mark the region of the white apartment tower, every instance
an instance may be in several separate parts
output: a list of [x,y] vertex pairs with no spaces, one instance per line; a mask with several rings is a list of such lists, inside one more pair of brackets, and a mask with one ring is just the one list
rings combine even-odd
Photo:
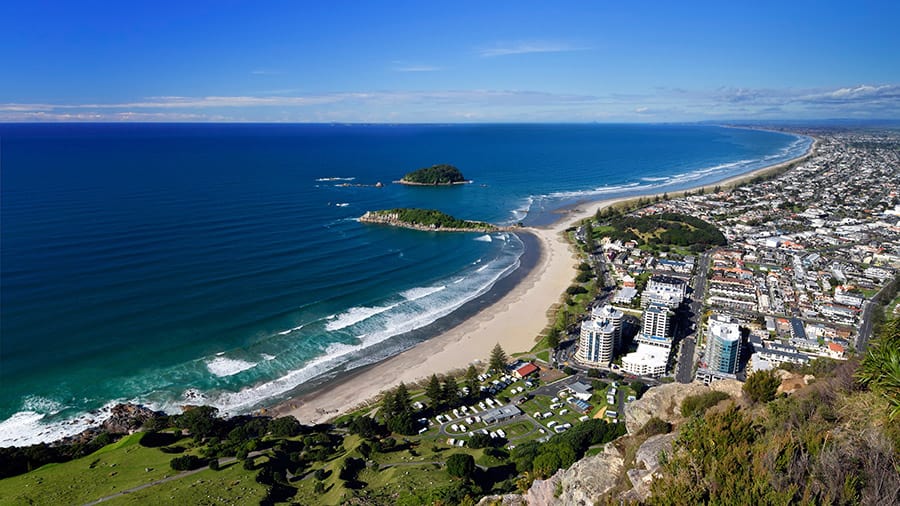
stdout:
[[671,337],[671,314],[666,306],[658,304],[651,304],[644,310],[642,318],[642,328],[641,333],[649,337],[656,338],[665,338],[667,339]]
[[608,366],[612,361],[616,350],[620,347],[623,313],[608,305],[592,309],[591,319],[582,323],[579,345],[575,358],[581,363],[591,366]]

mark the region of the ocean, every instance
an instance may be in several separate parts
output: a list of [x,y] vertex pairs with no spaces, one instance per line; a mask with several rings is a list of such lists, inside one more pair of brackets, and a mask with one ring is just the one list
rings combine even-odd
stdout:
[[[545,225],[556,219],[558,210],[585,201],[684,188],[725,178],[799,156],[810,146],[810,138],[771,132],[695,125],[296,125],[265,124],[0,124],[0,431],[0,446],[31,444],[73,434],[100,420],[111,405],[128,400],[176,413],[183,404],[213,404],[226,414],[246,413],[412,346],[462,306],[486,294],[519,267],[528,244],[514,234],[439,234],[360,224],[355,220],[367,210],[401,207],[435,208],[458,217],[507,224]],[[408,171],[438,163],[455,164],[473,184],[441,188],[408,187],[392,183]]]

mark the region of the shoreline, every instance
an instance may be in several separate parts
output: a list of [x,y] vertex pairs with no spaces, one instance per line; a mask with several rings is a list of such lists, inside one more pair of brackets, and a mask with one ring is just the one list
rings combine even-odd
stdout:
[[[447,330],[383,361],[351,371],[321,385],[311,392],[294,397],[267,410],[267,414],[278,416],[292,415],[305,425],[321,423],[372,404],[382,393],[402,383],[412,384],[425,380],[432,374],[444,374],[486,361],[494,345],[499,343],[509,355],[529,351],[548,324],[551,313],[576,275],[577,253],[563,235],[565,230],[592,216],[599,210],[610,206],[623,205],[642,198],[653,198],[667,191],[641,195],[581,202],[562,210],[556,220],[548,227],[522,229],[521,233],[531,233],[538,239],[539,251],[537,263],[507,293]],[[819,140],[814,138],[809,148],[801,156],[738,175],[674,192],[671,199],[702,189],[707,192],[716,186],[733,188],[765,174],[776,172],[807,159],[815,153]]]

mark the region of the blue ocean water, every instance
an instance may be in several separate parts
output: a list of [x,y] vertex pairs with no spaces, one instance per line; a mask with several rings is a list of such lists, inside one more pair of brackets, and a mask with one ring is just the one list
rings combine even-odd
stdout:
[[[79,431],[99,415],[90,412],[128,399],[171,411],[186,403],[210,403],[233,415],[282,398],[307,382],[379,360],[416,343],[407,333],[437,320],[488,290],[517,267],[525,245],[515,235],[434,234],[364,225],[354,220],[367,210],[397,207],[433,207],[460,217],[503,223],[547,224],[556,216],[553,211],[580,201],[682,188],[727,177],[798,156],[810,146],[808,138],[763,131],[689,125],[316,125],[4,124],[0,132],[0,445],[25,444]],[[419,188],[390,184],[406,172],[436,163],[453,163],[476,183],[452,188]]]

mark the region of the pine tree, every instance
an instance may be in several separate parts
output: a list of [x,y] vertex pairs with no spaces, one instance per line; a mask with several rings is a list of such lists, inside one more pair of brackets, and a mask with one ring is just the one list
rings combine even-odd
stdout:
[[595,245],[593,234],[593,229],[591,221],[587,221],[584,226],[585,238],[585,250],[589,253],[594,251]]
[[458,385],[454,378],[450,377],[445,377],[442,387],[442,398],[444,399],[448,406],[453,406],[457,404],[459,400],[459,390]]
[[469,365],[465,375],[465,384],[469,391],[469,396],[474,397],[478,389],[478,372],[474,365]]
[[495,372],[501,372],[505,371],[508,359],[506,354],[502,347],[497,342],[491,353],[489,361],[489,369]]
[[394,398],[394,414],[402,413],[411,411],[411,399],[407,388],[403,382],[401,382],[395,391]]
[[425,392],[426,396],[431,400],[432,404],[436,406],[440,403],[442,391],[440,382],[436,375],[433,374],[430,379],[426,387]]
[[558,347],[560,343],[560,338],[558,329],[554,327],[549,332],[547,337],[547,341],[550,347],[554,349]]

